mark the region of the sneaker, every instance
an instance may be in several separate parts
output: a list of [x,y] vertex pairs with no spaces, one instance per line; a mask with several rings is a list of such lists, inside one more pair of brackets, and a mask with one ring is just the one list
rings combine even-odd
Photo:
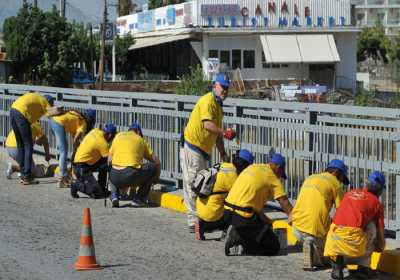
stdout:
[[79,198],[78,192],[78,188],[76,186],[74,181],[71,185],[70,191],[72,198]]
[[6,175],[7,179],[11,179],[12,177],[13,169],[12,164],[10,161],[7,165]]
[[198,240],[205,240],[204,231],[201,225],[199,220],[196,220],[194,227],[195,239]]
[[189,225],[188,228],[189,233],[195,233],[195,225],[193,224],[194,225]]
[[244,248],[242,244],[240,244],[239,236],[238,235],[235,229],[231,226],[228,229],[227,233],[227,237],[225,243],[225,255],[228,256],[236,256],[245,255]]
[[140,199],[138,198],[133,198],[131,202],[131,205],[136,208],[147,206],[145,205],[147,204]]
[[65,176],[61,178],[58,183],[58,187],[61,188],[68,188],[72,185],[71,184],[70,180],[68,176]]
[[311,271],[314,269],[313,262],[313,248],[311,240],[306,239],[303,243],[303,270],[306,271]]
[[27,177],[25,178],[21,178],[20,183],[23,185],[32,185],[39,184],[40,182],[36,180],[32,177]]
[[332,261],[332,267],[331,278],[337,280],[343,280],[344,278],[343,270],[344,268],[344,261],[342,256],[337,256],[336,259],[336,261]]
[[112,208],[119,208],[119,198],[117,193],[113,192],[111,194],[111,200]]

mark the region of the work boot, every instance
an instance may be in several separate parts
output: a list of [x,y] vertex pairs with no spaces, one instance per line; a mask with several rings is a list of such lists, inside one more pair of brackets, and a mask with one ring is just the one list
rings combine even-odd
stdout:
[[303,243],[303,270],[306,271],[310,271],[314,270],[313,260],[313,256],[314,254],[312,241],[308,239],[305,239]]
[[131,205],[136,208],[138,208],[145,207],[146,205],[146,203],[141,199],[137,197],[134,197],[131,202]]
[[77,184],[76,186],[76,182],[72,182],[70,191],[72,198],[79,198]]
[[199,220],[196,220],[194,227],[195,225],[195,239],[198,240],[205,240],[204,231]]
[[7,179],[12,179],[13,167],[11,162],[10,161],[7,165],[6,176]]
[[31,176],[27,176],[29,177],[21,178],[20,183],[23,185],[32,185],[39,184],[40,182],[36,180]]
[[117,193],[116,192],[112,192],[111,195],[111,200],[112,208],[119,208],[119,197]]
[[361,266],[359,265],[357,269],[358,270],[351,270],[349,271],[351,279],[378,279],[378,274],[376,270],[373,270],[367,267]]
[[236,256],[245,255],[245,251],[243,246],[240,242],[240,238],[236,230],[233,226],[228,227],[227,237],[225,243],[225,255],[228,256]]
[[343,280],[344,278],[343,270],[344,268],[344,261],[342,256],[337,256],[335,261],[332,260],[331,265],[332,263],[332,267],[331,278],[337,280]]
[[59,180],[58,185],[58,187],[61,188],[69,188],[71,184],[69,176],[64,176]]

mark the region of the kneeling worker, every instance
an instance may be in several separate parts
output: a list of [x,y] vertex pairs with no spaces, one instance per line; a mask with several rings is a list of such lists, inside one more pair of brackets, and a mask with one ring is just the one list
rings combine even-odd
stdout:
[[301,188],[295,205],[292,212],[292,223],[294,233],[297,239],[303,243],[303,256],[304,262],[303,269],[309,271],[319,267],[323,267],[328,263],[323,257],[323,252],[326,238],[331,222],[330,212],[333,205],[338,208],[343,197],[343,185],[348,185],[349,181],[347,175],[347,166],[340,159],[335,159],[330,161],[324,173],[312,175],[305,180]]
[[337,210],[334,217],[327,236],[324,252],[324,255],[332,259],[332,272],[331,277],[334,279],[343,279],[343,268],[346,263],[358,264],[358,268],[352,277],[359,279],[370,279],[374,278],[373,272],[369,268],[371,257],[373,251],[382,252],[385,246],[384,229],[384,209],[379,199],[385,187],[385,177],[380,171],[374,171],[368,178],[365,188],[350,191],[345,194],[340,206]]
[[279,154],[274,154],[268,164],[254,164],[246,168],[239,176],[233,185],[225,201],[225,209],[224,218],[232,227],[228,230],[228,234],[225,245],[225,255],[278,255],[280,247],[279,239],[272,230],[272,222],[263,212],[265,203],[269,200],[276,199],[279,203],[286,214],[289,216],[292,210],[292,206],[284,190],[281,179],[286,179],[285,168],[285,158]]
[[198,240],[205,240],[204,233],[216,230],[226,230],[229,225],[225,223],[223,218],[224,210],[224,201],[233,184],[236,180],[238,175],[248,166],[253,163],[253,156],[251,152],[245,149],[241,149],[237,154],[232,163],[225,162],[221,164],[220,168],[216,176],[216,180],[213,188],[213,192],[210,196],[203,198],[197,197],[196,205],[198,220],[195,225],[195,238]]
[[[132,202],[132,206],[137,207],[141,207],[146,205],[147,199],[151,186],[159,179],[160,169],[160,162],[158,157],[154,155],[148,144],[142,136],[140,125],[137,123],[133,123],[130,127],[128,131],[118,133],[113,141],[109,155],[109,161],[112,165],[110,173],[112,207],[119,207],[119,190],[122,190],[132,186],[139,186],[138,190],[134,195]],[[143,158],[150,162],[143,164],[142,162]]]
[[[83,139],[77,150],[74,158],[73,167],[74,175],[75,173],[77,179],[72,182],[71,187],[71,196],[74,198],[79,198],[78,191],[86,194],[93,198],[104,198],[107,194],[106,185],[108,166],[109,142],[111,142],[116,133],[116,126],[110,123],[104,126],[103,130],[96,128],[92,129]],[[97,182],[92,173],[98,171],[98,180]]]
[[[37,121],[31,125],[32,141],[38,145],[42,145],[44,149],[45,153],[45,161],[49,161],[51,157],[50,156],[48,140],[41,127],[40,123]],[[6,139],[5,145],[7,150],[8,154],[13,160],[18,161],[18,156],[17,141],[13,130],[11,130]],[[17,163],[16,165],[9,162],[7,168],[6,175],[7,179],[11,179],[12,173],[21,171],[21,167]],[[39,173],[33,160],[32,159],[31,165],[32,175],[37,178]]]

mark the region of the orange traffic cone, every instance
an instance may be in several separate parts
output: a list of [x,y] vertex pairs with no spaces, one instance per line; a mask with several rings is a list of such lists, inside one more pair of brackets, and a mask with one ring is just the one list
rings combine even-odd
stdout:
[[82,227],[80,239],[79,257],[75,264],[75,270],[86,270],[101,269],[100,265],[96,263],[95,250],[92,235],[91,219],[90,214],[90,208],[84,208],[83,215]]

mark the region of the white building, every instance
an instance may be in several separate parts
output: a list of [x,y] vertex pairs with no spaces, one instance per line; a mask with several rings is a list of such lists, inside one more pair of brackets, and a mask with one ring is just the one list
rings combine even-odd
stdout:
[[130,47],[134,54],[135,62],[144,65],[153,71],[168,72],[171,79],[188,72],[190,66],[201,64],[206,74],[215,61],[219,62],[222,71],[240,68],[243,79],[250,80],[275,80],[279,81],[291,79],[310,80],[332,87],[346,88],[354,90],[356,86],[356,39],[358,30],[350,25],[351,9],[350,0],[333,0],[328,6],[325,0],[196,0],[189,2],[168,6],[123,17],[117,18],[117,29],[120,36],[130,32],[135,36],[136,43]]
[[378,21],[382,23],[385,28],[388,34],[395,34],[399,32],[400,26],[400,0],[352,0],[351,3],[355,5],[356,11],[356,21],[358,26],[371,26],[375,25]]

